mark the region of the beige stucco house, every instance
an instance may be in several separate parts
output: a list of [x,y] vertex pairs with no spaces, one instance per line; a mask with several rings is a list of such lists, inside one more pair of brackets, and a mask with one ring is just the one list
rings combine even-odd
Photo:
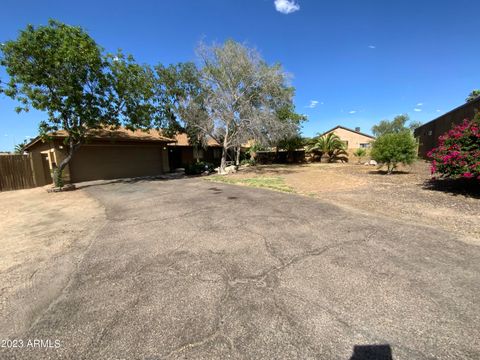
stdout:
[[372,141],[376,139],[373,136],[360,132],[360,128],[356,128],[355,130],[339,125],[329,130],[320,135],[323,136],[333,133],[337,135],[345,144],[348,152],[353,151],[359,148],[370,148]]
[[[92,130],[89,136],[89,140],[77,150],[64,172],[65,182],[77,182],[94,180],[146,176],[153,176],[169,172],[169,166],[167,144],[175,140],[163,136],[160,132],[153,130],[147,132],[139,130],[133,131],[122,128],[111,129]],[[38,184],[48,184],[52,182],[51,172],[66,157],[66,149],[64,143],[66,136],[65,131],[59,131],[49,135],[49,140],[45,142],[38,136],[25,146],[25,151],[31,154],[34,165],[35,176]]]

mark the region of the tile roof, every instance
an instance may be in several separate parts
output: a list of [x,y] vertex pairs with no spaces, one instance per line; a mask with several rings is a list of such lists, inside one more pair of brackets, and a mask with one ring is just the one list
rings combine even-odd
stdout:
[[[175,140],[162,135],[161,131],[151,129],[147,131],[139,130],[129,130],[123,127],[113,128],[93,129],[89,131],[88,135],[90,139],[103,140],[128,141],[133,141],[168,142],[168,143],[176,141]],[[61,139],[67,137],[67,131],[62,130],[61,130],[47,134],[51,137],[57,139]],[[41,140],[41,137],[37,137],[24,147],[26,150]]]
[[[188,137],[186,133],[179,133],[174,136],[174,140],[175,144],[171,144],[171,145],[180,146],[190,146],[188,139]],[[217,141],[212,138],[209,137],[207,143],[208,146],[220,146]]]

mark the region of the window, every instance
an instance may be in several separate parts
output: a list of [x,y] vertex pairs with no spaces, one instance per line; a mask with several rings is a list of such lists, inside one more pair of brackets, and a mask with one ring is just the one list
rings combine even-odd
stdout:
[[360,143],[360,148],[368,148],[370,147],[370,143]]

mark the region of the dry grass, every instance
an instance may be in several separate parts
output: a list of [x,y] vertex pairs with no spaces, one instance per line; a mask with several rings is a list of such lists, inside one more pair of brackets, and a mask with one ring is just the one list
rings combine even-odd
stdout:
[[265,188],[277,191],[286,192],[294,192],[293,188],[287,185],[282,177],[264,177],[262,176],[250,178],[232,177],[228,177],[219,175],[209,176],[208,180],[212,181],[221,182],[239,185],[243,185],[260,188]]

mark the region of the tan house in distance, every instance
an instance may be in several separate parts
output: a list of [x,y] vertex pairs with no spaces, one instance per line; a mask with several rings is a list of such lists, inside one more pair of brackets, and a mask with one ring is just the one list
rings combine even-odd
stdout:
[[323,133],[321,136],[324,136],[333,133],[335,134],[345,143],[347,151],[350,153],[359,148],[371,148],[371,142],[376,139],[373,136],[360,132],[360,128],[356,128],[355,130],[339,125]]
[[[75,153],[69,164],[64,171],[65,182],[80,182],[85,181],[159,175],[170,171],[169,167],[167,144],[175,140],[163,136],[160,132],[153,130],[147,132],[139,130],[131,131],[124,128],[92,130],[87,143],[82,145]],[[67,135],[63,130],[50,134],[50,141],[44,142],[39,136],[25,146],[25,151],[31,154],[37,184],[42,185],[52,183],[52,171],[66,156],[64,141]]]

